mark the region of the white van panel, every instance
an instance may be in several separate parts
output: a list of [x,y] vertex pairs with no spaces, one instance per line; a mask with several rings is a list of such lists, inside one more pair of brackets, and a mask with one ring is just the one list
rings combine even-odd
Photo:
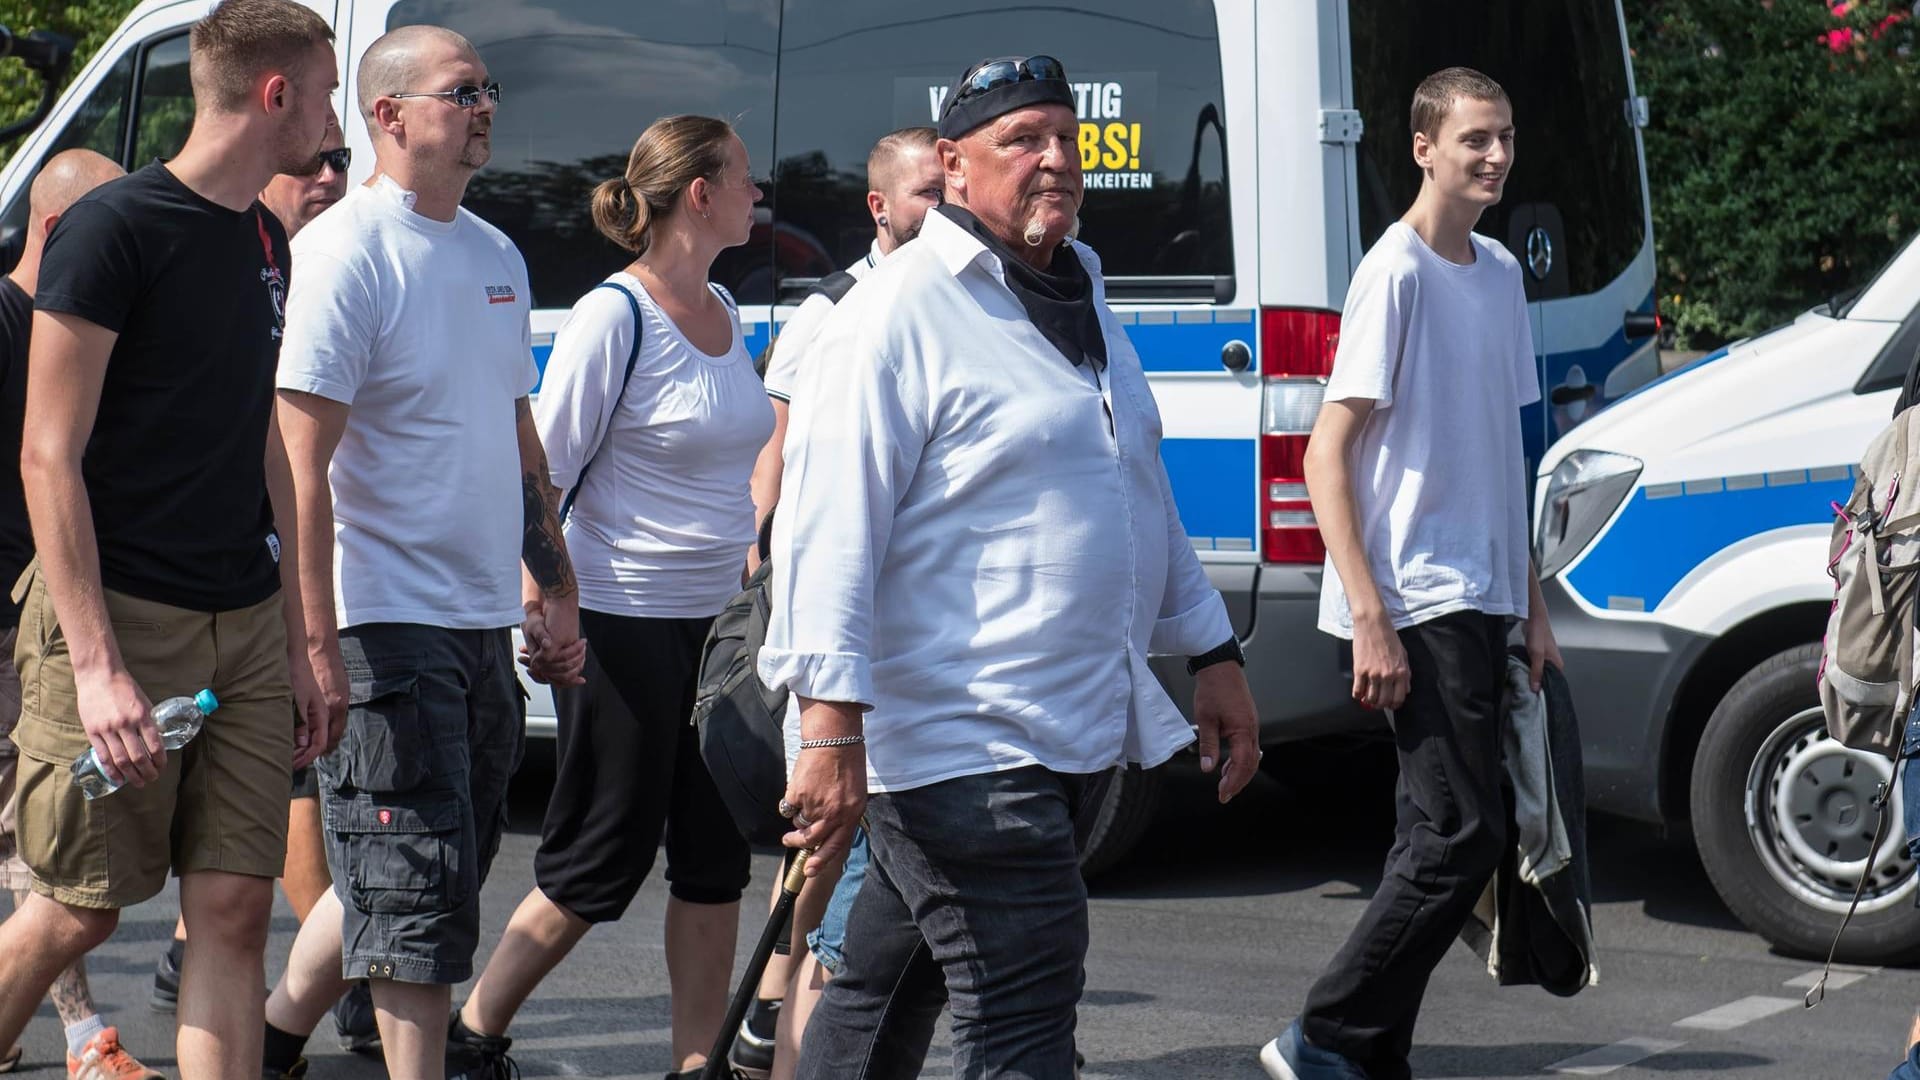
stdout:
[[[1353,146],[1320,142],[1319,110],[1347,108],[1343,0],[1267,4],[1259,9],[1253,35],[1257,44],[1256,69],[1259,75],[1258,187],[1251,184],[1240,190],[1258,190],[1260,305],[1338,309],[1344,302],[1354,230],[1348,223]],[[1229,78],[1238,65],[1228,64]]]

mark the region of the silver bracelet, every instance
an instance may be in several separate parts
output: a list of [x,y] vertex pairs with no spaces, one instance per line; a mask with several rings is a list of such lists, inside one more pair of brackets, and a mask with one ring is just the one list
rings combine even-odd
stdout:
[[831,748],[863,744],[865,740],[864,734],[856,734],[847,736],[809,740],[803,738],[799,744],[799,749]]

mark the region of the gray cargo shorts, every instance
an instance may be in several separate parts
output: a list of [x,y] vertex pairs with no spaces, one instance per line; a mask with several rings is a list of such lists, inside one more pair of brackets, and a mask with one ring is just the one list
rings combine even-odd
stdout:
[[506,823],[508,782],[522,756],[525,700],[515,673],[509,629],[462,630],[389,623],[354,626],[340,633],[349,693],[347,729],[338,749],[318,763],[328,862],[343,909],[342,977],[452,985],[470,978],[478,940],[480,892]]

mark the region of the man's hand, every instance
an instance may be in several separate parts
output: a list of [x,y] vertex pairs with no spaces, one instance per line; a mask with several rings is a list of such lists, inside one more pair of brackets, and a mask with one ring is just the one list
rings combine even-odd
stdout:
[[1411,673],[1404,647],[1384,613],[1374,617],[1355,616],[1353,646],[1354,680],[1351,693],[1354,699],[1369,710],[1394,710],[1403,703],[1410,689]]
[[1243,671],[1237,663],[1221,662],[1205,667],[1196,674],[1193,708],[1202,771],[1212,773],[1225,745],[1225,767],[1219,782],[1219,801],[1226,803],[1241,791],[1252,778],[1260,758],[1257,712]]
[[577,595],[561,598],[546,598],[527,602],[524,606],[525,617],[522,627],[521,663],[534,681],[560,687],[570,687],[583,685],[586,642],[579,636]]
[[[846,857],[867,801],[867,775],[864,743],[800,750],[784,799],[783,811],[790,806],[795,829],[782,838],[787,847],[813,851],[804,871],[809,878]],[[802,730],[815,739],[858,733],[862,723],[858,705],[802,699]]]
[[1531,689],[1537,693],[1541,690],[1545,668],[1549,663],[1557,670],[1564,672],[1565,666],[1547,617],[1543,608],[1535,608],[1530,618],[1526,620],[1524,635],[1529,661]]
[[328,728],[325,702],[303,648],[289,656],[289,675],[295,707],[292,768],[296,771],[309,766],[321,755]]
[[108,779],[117,785],[129,783],[138,788],[158,778],[167,756],[152,716],[152,703],[123,667],[86,675],[76,672],[75,677],[78,709],[83,727]]
[[338,745],[345,733],[349,703],[349,685],[338,638],[337,634],[309,639],[306,657],[319,697],[324,725],[314,731],[314,760],[331,753]]

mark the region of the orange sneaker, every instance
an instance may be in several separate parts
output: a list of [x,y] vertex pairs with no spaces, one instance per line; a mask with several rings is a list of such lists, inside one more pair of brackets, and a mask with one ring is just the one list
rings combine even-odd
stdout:
[[95,1035],[86,1045],[80,1057],[67,1056],[67,1069],[70,1080],[166,1080],[161,1074],[145,1066],[125,1050],[119,1043],[117,1028],[109,1026]]

